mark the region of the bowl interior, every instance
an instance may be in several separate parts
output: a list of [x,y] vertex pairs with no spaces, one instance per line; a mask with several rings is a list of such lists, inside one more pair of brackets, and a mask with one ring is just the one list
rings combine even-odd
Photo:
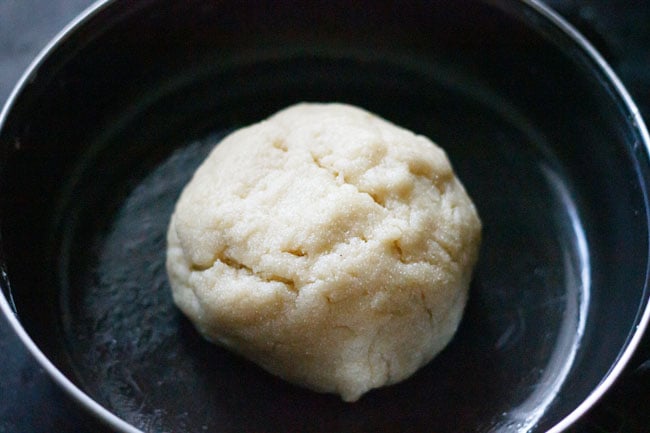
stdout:
[[[619,97],[593,62],[562,32],[524,2],[412,2],[407,6],[384,2],[314,2],[307,7],[303,2],[188,2],[160,0],[129,5],[115,1],[79,28],[44,62],[7,117],[1,137],[6,156],[3,168],[2,240],[17,313],[32,338],[64,373],[91,397],[124,420],[145,431],[510,431],[546,431],[575,409],[607,375],[627,345],[648,295],[645,291],[648,228],[643,180],[647,175],[647,152]],[[464,319],[454,340],[442,354],[404,383],[373,391],[353,405],[289,385],[225,350],[205,342],[174,307],[164,269],[166,229],[176,198],[196,167],[223,135],[298,101],[338,101],[356,104],[430,138],[446,149],[457,172],[478,207],[484,226],[484,241]]]

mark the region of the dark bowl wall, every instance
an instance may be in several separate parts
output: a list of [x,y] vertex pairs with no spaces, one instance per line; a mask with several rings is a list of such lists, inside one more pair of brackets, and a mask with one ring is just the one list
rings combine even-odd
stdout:
[[[644,182],[648,179],[647,149],[614,85],[583,50],[525,3],[501,1],[355,2],[225,2],[143,0],[110,3],[70,36],[40,66],[22,90],[2,129],[2,201],[0,213],[2,252],[10,283],[2,284],[28,334],[60,370],[98,402],[140,428],[199,430],[205,426],[231,432],[246,427],[260,432],[299,427],[304,431],[345,431],[427,429],[477,431],[499,428],[516,430],[532,422],[537,432],[549,429],[581,403],[609,373],[633,333],[647,300],[648,220]],[[447,149],[461,179],[476,202],[485,224],[485,241],[465,319],[456,339],[442,357],[406,384],[373,393],[353,409],[329,397],[316,397],[270,379],[249,365],[201,341],[172,306],[162,264],[166,221],[179,189],[211,146],[223,132],[262,119],[281,107],[303,100],[355,103],[434,139]],[[234,372],[232,377],[194,372],[217,367]],[[195,408],[192,392],[215,405]],[[256,389],[254,398],[238,390],[239,385]],[[233,400],[213,397],[226,389]],[[192,421],[192,410],[206,420]],[[287,405],[278,412],[276,402]]]

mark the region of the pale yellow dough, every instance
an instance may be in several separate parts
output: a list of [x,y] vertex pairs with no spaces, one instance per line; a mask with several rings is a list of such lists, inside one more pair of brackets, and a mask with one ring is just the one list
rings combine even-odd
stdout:
[[240,129],[224,139],[205,160],[179,198],[168,231],[167,269],[175,302],[206,338],[232,349],[286,380],[323,392],[338,393],[345,401],[354,401],[370,389],[402,381],[433,358],[450,341],[460,321],[480,243],[481,223],[474,205],[453,172],[444,151],[423,136],[416,135],[362,109],[342,104],[296,104],[257,124]]

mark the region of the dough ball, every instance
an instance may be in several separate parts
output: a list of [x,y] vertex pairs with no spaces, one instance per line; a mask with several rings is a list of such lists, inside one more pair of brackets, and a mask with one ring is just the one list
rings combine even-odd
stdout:
[[299,104],[286,109],[260,123],[238,130],[225,138],[200,166],[178,200],[168,231],[167,269],[175,302],[206,338],[243,355],[275,375],[317,391],[337,393],[346,401],[355,401],[368,390],[401,381],[432,359],[450,341],[461,319],[480,242],[481,223],[473,204],[455,175],[444,152],[424,136],[418,136],[362,109],[342,104]]

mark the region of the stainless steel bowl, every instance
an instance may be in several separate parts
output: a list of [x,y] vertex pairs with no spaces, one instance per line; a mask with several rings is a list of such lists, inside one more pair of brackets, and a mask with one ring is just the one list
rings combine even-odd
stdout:
[[[52,377],[80,403],[114,429],[122,431],[532,431],[562,431],[577,420],[615,382],[648,323],[648,133],[633,102],[613,72],[582,36],[548,8],[535,1],[495,0],[380,2],[118,0],[98,2],[70,25],[40,54],[17,86],[0,116],[2,292],[0,306],[21,339]],[[180,188],[221,135],[300,100],[354,103],[429,137],[444,146],[480,211],[484,224],[484,245],[463,324],[451,345],[425,368],[404,383],[371,392],[355,405],[297,388],[272,377],[242,359],[203,341],[173,306],[163,266],[166,223]]]

